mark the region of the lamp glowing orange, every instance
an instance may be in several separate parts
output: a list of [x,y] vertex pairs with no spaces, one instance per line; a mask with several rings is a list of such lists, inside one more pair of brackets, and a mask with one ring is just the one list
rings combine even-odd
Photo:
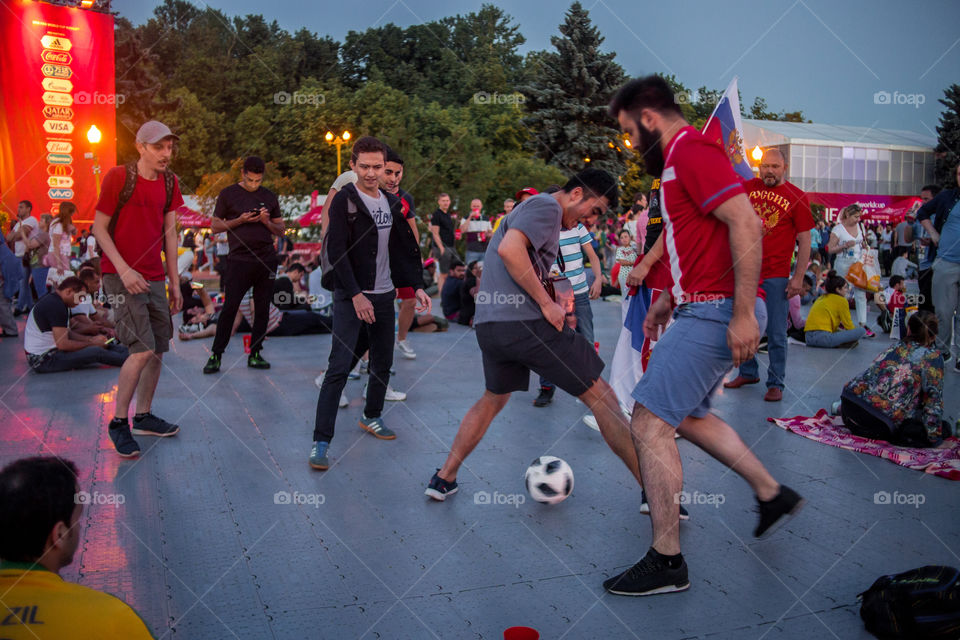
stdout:
[[752,150],[752,157],[755,161],[759,162],[762,158],[763,152],[758,145]]
[[87,132],[87,137],[88,141],[92,144],[96,144],[100,142],[102,137],[101,131],[94,125],[92,125]]
[[342,138],[345,142],[351,138],[351,133],[348,131],[344,131],[342,134]]
[[328,142],[332,142],[334,138],[334,136],[332,132],[328,131],[325,135],[325,140]]

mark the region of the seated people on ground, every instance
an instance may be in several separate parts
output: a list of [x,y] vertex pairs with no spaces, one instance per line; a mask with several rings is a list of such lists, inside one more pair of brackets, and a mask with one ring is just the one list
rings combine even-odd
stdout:
[[479,287],[479,283],[482,273],[483,261],[473,261],[469,265],[465,274],[463,284],[460,288],[460,308],[457,320],[458,324],[470,326],[476,311],[475,300]]
[[79,368],[92,364],[105,364],[113,366],[121,366],[128,356],[128,349],[103,335],[85,336],[77,333],[69,328],[69,309],[75,307],[86,292],[82,281],[77,276],[69,276],[62,281],[55,290],[41,297],[28,316],[24,336],[24,347],[30,367],[37,373],[60,372]]
[[461,305],[460,291],[463,285],[465,273],[465,268],[463,263],[456,259],[453,259],[441,292],[441,305],[444,317],[451,321],[457,321]]
[[801,294],[791,297],[788,302],[787,335],[792,338],[800,342],[805,342],[804,326],[805,322],[802,315],[802,307],[803,299],[809,295],[814,285],[814,278],[809,274],[805,274],[803,278],[802,290]]
[[317,312],[330,313],[330,308],[333,302],[332,293],[323,288],[321,283],[322,275],[322,271],[319,254],[311,261],[309,274],[307,278],[308,284],[309,297],[311,305],[311,309]]
[[301,282],[306,272],[304,266],[298,262],[293,262],[288,265],[283,273],[275,279],[273,291],[273,303],[280,311],[301,310],[310,310],[309,293],[302,287]]
[[[332,316],[308,310],[296,309],[288,311],[281,311],[271,303],[268,310],[269,315],[266,335],[275,337],[294,336],[310,334],[323,334],[332,332]],[[254,322],[254,311],[252,301],[252,290],[248,290],[241,302],[238,315],[234,325],[234,333],[238,330],[244,333],[251,332]]]
[[849,303],[846,296],[849,285],[845,279],[836,275],[827,278],[825,285],[826,293],[815,301],[808,315],[805,325],[805,338],[807,346],[824,348],[853,347],[866,333],[864,327],[854,327],[850,312]]
[[74,308],[70,309],[70,328],[83,335],[104,335],[110,338],[116,335],[114,324],[107,309],[103,307],[101,300],[101,275],[92,267],[86,266],[80,268],[77,275],[83,283],[86,290],[86,295],[82,296],[81,300]]
[[846,426],[855,434],[863,437],[888,441],[895,444],[912,447],[929,447],[937,445],[950,434],[950,427],[943,419],[943,357],[934,347],[938,330],[937,315],[927,311],[919,311],[908,318],[908,336],[879,355],[865,371],[846,384],[842,392],[840,414]]
[[904,278],[910,277],[917,278],[917,269],[918,265],[908,259],[909,248],[905,247],[901,247],[896,258],[893,261],[891,269],[891,276],[900,276]]
[[427,258],[423,264],[423,277],[424,289],[428,296],[432,297],[438,294],[437,275],[437,269],[438,267],[436,259],[432,258]]
[[0,470],[0,592],[2,596],[2,638],[14,640],[89,640],[105,638],[136,640],[154,638],[146,624],[131,607],[115,596],[65,581],[57,574],[71,564],[80,541],[82,510],[76,468],[70,461],[54,457],[35,457],[15,461]]

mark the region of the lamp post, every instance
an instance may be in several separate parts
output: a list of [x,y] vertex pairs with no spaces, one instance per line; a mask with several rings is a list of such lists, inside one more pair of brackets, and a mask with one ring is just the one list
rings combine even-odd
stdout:
[[93,161],[93,172],[95,177],[96,191],[98,199],[100,195],[100,174],[101,170],[99,164],[99,160],[96,151],[96,146],[101,140],[102,135],[99,129],[94,125],[92,125],[87,132],[87,138],[91,145],[92,152],[84,155],[91,157]]
[[351,133],[345,129],[341,135],[336,135],[329,131],[325,135],[325,139],[328,144],[335,145],[337,150],[337,175],[341,175],[341,147],[351,139]]

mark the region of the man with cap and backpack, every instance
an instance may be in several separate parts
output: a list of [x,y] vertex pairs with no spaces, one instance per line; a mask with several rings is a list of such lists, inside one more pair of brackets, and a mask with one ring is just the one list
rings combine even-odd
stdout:
[[[137,131],[136,140],[139,159],[124,166],[115,167],[106,173],[96,210],[93,232],[102,253],[103,288],[115,312],[117,337],[131,352],[121,369],[117,389],[115,415],[109,426],[109,434],[119,455],[128,458],[138,456],[141,449],[131,434],[165,437],[176,435],[180,428],[152,414],[151,405],[161,371],[163,354],[168,350],[172,334],[171,313],[178,313],[182,304],[176,259],[168,259],[165,266],[161,256],[161,250],[169,257],[178,255],[175,210],[184,203],[177,178],[169,168],[177,136],[163,123],[150,120]],[[127,412],[135,390],[137,395],[132,434]],[[165,276],[170,285],[168,298]]]

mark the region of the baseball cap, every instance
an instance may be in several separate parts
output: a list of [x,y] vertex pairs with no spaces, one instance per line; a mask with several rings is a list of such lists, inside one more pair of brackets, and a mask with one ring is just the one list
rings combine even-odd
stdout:
[[136,138],[137,142],[155,144],[168,137],[178,140],[181,139],[177,135],[172,133],[168,126],[158,121],[151,121],[145,123],[139,128]]
[[527,194],[532,196],[540,194],[537,190],[531,187],[527,187],[518,191],[515,195],[515,199],[518,200],[522,197],[523,194]]

